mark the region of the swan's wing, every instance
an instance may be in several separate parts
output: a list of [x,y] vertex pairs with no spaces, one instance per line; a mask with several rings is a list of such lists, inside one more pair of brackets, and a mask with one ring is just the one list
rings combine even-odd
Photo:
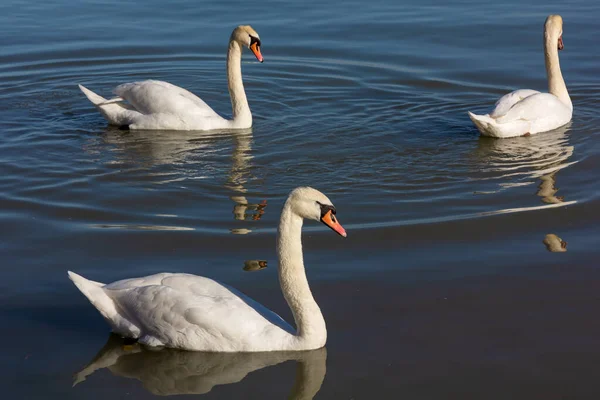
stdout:
[[117,282],[104,288],[128,319],[135,321],[145,335],[152,336],[164,344],[173,347],[228,351],[244,350],[253,347],[254,343],[268,340],[269,335],[283,337],[294,331],[279,316],[236,290],[228,287],[210,279],[186,274],[159,274],[148,277]]
[[501,124],[512,122],[518,120],[522,120],[534,123],[538,123],[543,120],[548,122],[551,126],[551,121],[567,119],[564,123],[569,122],[571,113],[570,109],[555,96],[549,93],[537,93],[526,98],[518,102],[506,113],[495,120]]
[[[242,302],[244,307],[249,307],[254,312],[258,313],[261,319],[265,319],[271,324],[275,325],[293,334],[293,329],[278,315],[236,289],[230,286],[208,278],[189,274],[171,274],[162,278],[162,285],[168,286],[183,293],[187,293],[197,297],[209,297],[217,299],[231,299],[232,302]],[[204,310],[199,310],[201,315],[205,315]],[[190,318],[196,314],[191,312]]]
[[144,81],[122,84],[115,88],[115,94],[129,102],[135,109],[143,114],[160,114],[191,115],[208,118],[222,118],[201,99],[185,89],[162,81],[148,80]]
[[490,113],[490,117],[494,118],[498,118],[504,115],[517,103],[532,95],[540,93],[540,92],[534,90],[526,89],[520,89],[507,94],[503,96],[496,102],[494,110]]

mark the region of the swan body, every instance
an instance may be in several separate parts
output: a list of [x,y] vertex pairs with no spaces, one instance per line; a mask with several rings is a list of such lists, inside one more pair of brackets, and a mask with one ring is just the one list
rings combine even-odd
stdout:
[[469,116],[482,135],[500,138],[520,136],[549,131],[565,125],[571,120],[573,107],[560,69],[558,51],[563,49],[562,33],[563,19],[558,15],[550,15],[545,21],[544,39],[545,61],[549,87],[549,93],[541,93],[537,91],[528,89],[520,89],[505,95],[497,101],[494,109],[491,113],[484,115],[479,115],[469,112]]
[[201,99],[187,90],[167,82],[152,80],[122,84],[117,87],[114,92],[118,97],[108,100],[81,85],[78,86],[111,125],[128,126],[135,130],[197,130],[202,131],[222,129],[246,129],[252,127],[252,116],[248,105],[241,74],[241,55],[243,47],[249,47],[261,63],[263,59],[260,50],[260,40],[258,34],[249,26],[239,26],[232,33],[229,44],[227,59],[227,76],[233,111],[233,119],[229,120],[220,116]]
[[296,321],[296,331],[279,316],[235,289],[208,278],[183,273],[162,273],[144,277],[118,281],[107,285],[89,280],[69,271],[69,277],[79,289],[99,311],[115,332],[123,336],[138,339],[142,344],[190,350],[224,352],[276,351],[285,350],[306,350],[324,347],[326,340],[325,321],[308,285],[303,263],[301,239],[302,222],[304,218],[320,220],[344,237],[345,231],[335,217],[335,209],[328,198],[317,190],[310,188],[297,188],[290,194],[282,212],[278,235],[279,277],[282,290]]

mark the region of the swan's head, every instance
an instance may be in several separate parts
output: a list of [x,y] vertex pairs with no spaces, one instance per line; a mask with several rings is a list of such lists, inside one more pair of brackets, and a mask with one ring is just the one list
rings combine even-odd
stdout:
[[547,40],[556,41],[558,50],[563,50],[564,46],[562,38],[563,28],[563,21],[561,15],[551,15],[547,17],[545,24],[545,37]]
[[249,25],[241,25],[234,29],[230,38],[230,41],[235,41],[243,47],[248,47],[253,53],[259,62],[263,63],[263,57],[260,50],[261,43],[260,38],[257,32]]
[[336,214],[336,210],[331,201],[324,194],[317,190],[309,187],[299,187],[292,191],[288,197],[287,204],[295,214],[303,218],[320,221],[342,236],[346,238],[346,232],[337,219]]

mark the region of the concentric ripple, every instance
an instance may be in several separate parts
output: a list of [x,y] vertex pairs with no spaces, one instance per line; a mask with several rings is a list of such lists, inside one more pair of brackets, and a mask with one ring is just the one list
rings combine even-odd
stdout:
[[[0,50],[0,112],[6,133],[0,141],[3,169],[1,206],[4,211],[34,215],[39,223],[67,223],[73,230],[124,227],[128,229],[192,229],[200,231],[245,234],[273,229],[284,195],[297,185],[311,185],[326,191],[349,216],[351,227],[390,226],[475,217],[513,210],[530,210],[585,201],[597,195],[585,187],[591,179],[587,158],[594,153],[597,130],[598,82],[586,83],[586,63],[579,72],[569,67],[569,52],[564,52],[567,81],[580,81],[570,87],[575,106],[574,123],[547,134],[503,140],[480,138],[466,115],[466,110],[485,111],[499,95],[513,88],[503,81],[508,70],[498,70],[495,63],[503,61],[493,49],[482,49],[479,62],[473,64],[471,48],[486,38],[463,37],[461,41],[444,42],[423,27],[418,16],[401,29],[392,18],[372,13],[351,24],[370,26],[377,17],[381,31],[365,29],[361,35],[337,20],[339,31],[331,36],[328,23],[312,21],[310,30],[299,39],[298,26],[282,31],[277,24],[262,24],[265,64],[257,64],[247,54],[243,66],[244,80],[256,124],[249,132],[180,133],[168,132],[131,132],[110,128],[77,88],[79,82],[107,97],[118,83],[149,78],[166,80],[190,89],[225,116],[230,114],[224,59],[228,33],[221,23],[214,22],[214,37],[190,35],[199,29],[190,22],[158,32],[141,29],[123,37],[107,29],[101,20],[88,21],[91,30],[48,48],[41,40]],[[543,60],[524,45],[509,50],[524,61],[520,68],[539,72],[533,80],[516,74],[510,84],[543,86]],[[384,33],[392,28],[415,31],[410,41],[398,42]],[[441,33],[457,29],[431,11]],[[573,40],[587,40],[583,32],[569,32]],[[491,33],[504,27],[491,24]]]

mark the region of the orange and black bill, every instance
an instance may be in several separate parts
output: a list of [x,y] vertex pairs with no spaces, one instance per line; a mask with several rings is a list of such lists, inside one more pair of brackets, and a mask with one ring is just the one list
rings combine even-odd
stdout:
[[263,63],[263,57],[260,51],[260,48],[261,44],[260,39],[251,36],[251,42],[249,47],[259,62]]
[[563,40],[561,35],[558,40],[558,50],[562,50],[564,49],[564,45]]
[[335,215],[336,211],[334,207],[329,205],[321,205],[321,216],[320,220],[326,225],[343,237],[347,236],[345,229],[341,225],[337,219]]

